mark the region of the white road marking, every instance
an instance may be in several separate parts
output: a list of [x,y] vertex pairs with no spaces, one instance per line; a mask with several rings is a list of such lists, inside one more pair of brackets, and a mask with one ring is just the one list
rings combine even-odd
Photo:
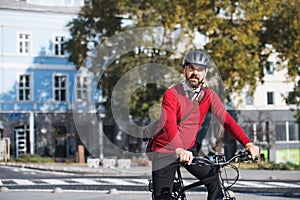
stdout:
[[135,183],[129,182],[125,180],[121,179],[105,178],[103,178],[99,180],[101,180],[107,182],[113,185],[136,185]]
[[19,185],[35,185],[35,183],[29,180],[25,179],[13,179],[13,181]]
[[131,181],[138,184],[144,185],[148,185],[149,182],[148,179],[131,179],[128,181]]
[[300,187],[300,185],[298,184],[291,183],[279,182],[266,182],[263,184],[272,185],[278,187],[278,186],[283,187],[289,187],[287,188],[298,186],[299,189]]
[[105,183],[98,182],[95,180],[83,178],[77,178],[75,179],[70,179],[70,180],[86,185],[102,185]]
[[56,179],[41,179],[41,181],[54,185],[69,185],[70,183],[60,180]]
[[[144,186],[148,186],[148,179],[134,178],[72,178],[70,179],[67,178],[63,179],[32,179],[34,180],[26,179],[1,179],[0,186],[13,185],[43,185],[47,184],[52,185],[81,185],[79,184],[86,185],[111,185]],[[245,188],[249,187],[254,188],[300,188],[300,182],[289,183],[285,182],[267,181],[246,181],[242,180],[237,182],[234,186],[235,187]],[[193,183],[197,180],[189,180],[183,179],[185,186]]]

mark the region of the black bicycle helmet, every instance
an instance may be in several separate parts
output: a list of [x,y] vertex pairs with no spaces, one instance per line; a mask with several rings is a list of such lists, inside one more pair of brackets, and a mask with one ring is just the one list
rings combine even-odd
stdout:
[[210,60],[207,54],[204,52],[200,50],[192,50],[187,53],[183,60],[183,64],[182,62],[183,67],[184,67],[188,64],[204,66],[204,67],[209,68],[210,64]]

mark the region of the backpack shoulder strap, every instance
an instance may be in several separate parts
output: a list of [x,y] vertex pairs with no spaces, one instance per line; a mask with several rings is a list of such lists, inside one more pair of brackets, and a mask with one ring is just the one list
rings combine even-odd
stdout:
[[193,106],[187,114],[180,119],[182,120],[178,120],[177,123],[178,124],[179,124],[185,120],[196,108],[197,107],[198,107],[203,100],[206,92],[204,87],[203,89],[201,89],[198,95],[198,99],[193,102]]

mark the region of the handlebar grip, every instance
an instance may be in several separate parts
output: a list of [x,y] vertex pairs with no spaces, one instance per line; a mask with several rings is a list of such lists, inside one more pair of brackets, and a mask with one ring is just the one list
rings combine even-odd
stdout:
[[250,152],[246,151],[243,151],[241,152],[240,153],[241,156],[240,157],[241,161],[247,161],[252,160],[257,161],[258,159],[258,157],[255,157],[253,160],[251,155]]
[[[210,160],[204,157],[194,157],[194,160],[193,158],[192,164],[200,165],[213,164],[213,161]],[[185,162],[184,164],[186,164]]]

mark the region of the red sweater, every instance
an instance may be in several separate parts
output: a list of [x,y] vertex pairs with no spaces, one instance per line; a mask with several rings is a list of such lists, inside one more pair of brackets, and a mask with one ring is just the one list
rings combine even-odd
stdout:
[[195,143],[198,131],[209,109],[215,117],[223,126],[225,130],[229,133],[244,146],[251,141],[250,140],[245,133],[226,110],[217,94],[212,89],[206,89],[206,93],[204,98],[200,105],[179,125],[176,123],[192,109],[193,104],[186,95],[182,84],[178,84],[166,90],[163,98],[162,107],[161,122],[164,122],[163,129],[163,133],[155,138],[153,143],[152,150],[163,153],[174,153],[176,148],[190,149]]

